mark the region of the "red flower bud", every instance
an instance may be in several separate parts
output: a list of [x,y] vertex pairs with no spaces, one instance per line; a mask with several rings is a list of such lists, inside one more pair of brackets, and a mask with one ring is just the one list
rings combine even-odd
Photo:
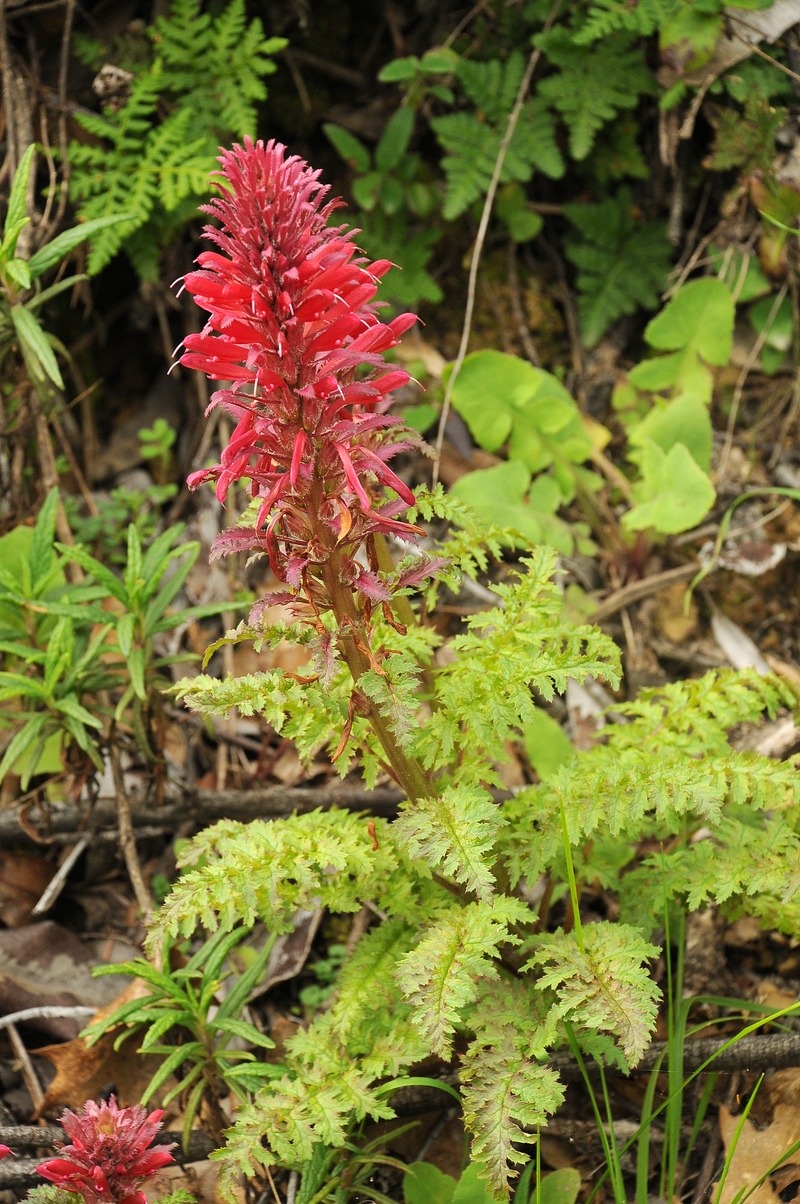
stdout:
[[[64,1111],[60,1121],[73,1142],[61,1149],[61,1156],[47,1161],[37,1168],[38,1174],[65,1190],[80,1194],[87,1204],[145,1204],[145,1195],[139,1189],[141,1183],[173,1160],[172,1145],[148,1148],[161,1126],[163,1111],[157,1110],[148,1115],[141,1106],[119,1108],[112,1095],[107,1103],[86,1102],[81,1114]],[[5,1156],[8,1147],[0,1147],[0,1158]]]
[[[388,259],[370,263],[358,254],[353,231],[327,224],[339,201],[325,201],[327,187],[319,183],[319,175],[279,143],[247,141],[220,156],[226,188],[205,210],[220,222],[205,232],[217,249],[199,255],[200,270],[187,273],[183,284],[209,316],[202,333],[187,335],[181,363],[233,384],[213,395],[209,409],[222,403],[238,422],[218,465],[189,476],[190,489],[212,479],[221,502],[234,482],[247,478],[251,495],[263,499],[254,528],[246,536],[222,537],[215,551],[221,555],[242,547],[269,552],[274,573],[325,603],[320,566],[330,559],[331,547],[351,556],[374,532],[414,533],[414,528],[393,517],[413,502],[413,494],[384,463],[407,443],[390,440],[400,420],[386,416],[391,392],[410,380],[403,370],[385,371],[382,356],[417,319],[406,313],[385,324],[379,322],[376,283],[392,266]],[[352,566],[344,576],[358,587],[359,575]],[[402,502],[381,495],[384,488],[393,492]]]

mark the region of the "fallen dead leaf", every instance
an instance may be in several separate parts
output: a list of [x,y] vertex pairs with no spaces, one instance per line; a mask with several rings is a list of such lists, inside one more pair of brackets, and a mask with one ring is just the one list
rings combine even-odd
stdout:
[[[105,977],[94,978],[90,972],[99,959],[71,932],[51,920],[0,931],[0,1016],[27,1008],[50,1005],[80,1005],[101,1007],[111,1002],[121,983]],[[74,1037],[83,1025],[71,1019],[31,1020],[30,1025],[54,1038],[67,1039]]]
[[656,625],[667,639],[674,643],[680,643],[696,631],[698,623],[698,611],[696,603],[692,599],[687,613],[685,609],[685,601],[687,586],[683,583],[678,582],[659,593],[655,614]]
[[[64,1043],[43,1047],[33,1052],[48,1059],[56,1067],[56,1074],[34,1116],[35,1120],[48,1111],[61,1107],[79,1108],[89,1099],[93,1099],[112,1088],[120,1105],[125,1106],[138,1103],[147,1085],[162,1061],[158,1055],[142,1055],[138,1052],[142,1037],[133,1034],[117,1051],[113,1048],[118,1031],[106,1033],[92,1048],[80,1036]],[[102,1018],[129,1001],[147,994],[149,989],[141,979],[135,979],[109,1004],[98,1011],[96,1019]],[[166,1084],[158,1095],[170,1088]]]
[[36,854],[8,850],[0,852],[0,920],[9,928],[16,928],[29,923],[32,917],[32,910],[48,885],[54,873],[54,867],[51,862]]
[[[781,1103],[775,1107],[771,1124],[761,1131],[746,1119],[731,1158],[729,1170],[717,1204],[731,1204],[738,1193],[747,1192],[749,1204],[783,1204],[787,1187],[789,1182],[800,1181],[800,1168],[792,1161],[797,1155],[789,1155],[787,1160],[770,1174],[771,1169],[800,1137],[800,1106]],[[727,1155],[742,1117],[733,1115],[721,1104],[719,1112],[720,1131]],[[755,1188],[755,1184],[765,1175],[765,1181]]]

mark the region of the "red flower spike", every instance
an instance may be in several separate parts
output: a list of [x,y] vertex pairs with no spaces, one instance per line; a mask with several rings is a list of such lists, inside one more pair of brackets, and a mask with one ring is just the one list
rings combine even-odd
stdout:
[[3,1144],[0,1144],[0,1160],[1,1160],[12,1155],[13,1151],[7,1146]]
[[40,1175],[65,1190],[80,1194],[87,1204],[147,1204],[139,1185],[174,1160],[171,1151],[173,1145],[148,1148],[162,1125],[163,1111],[157,1110],[149,1114],[139,1105],[119,1109],[113,1094],[107,1103],[86,1102],[80,1115],[65,1110],[60,1121],[73,1143],[60,1150],[60,1156],[46,1161],[36,1169]]
[[[280,144],[246,141],[219,156],[226,188],[204,210],[220,223],[205,232],[217,249],[200,254],[197,269],[185,275],[184,286],[209,315],[202,333],[187,335],[180,363],[232,384],[213,394],[209,410],[220,404],[236,418],[236,429],[217,466],[191,474],[189,488],[214,480],[221,502],[234,482],[247,478],[252,496],[263,499],[255,525],[244,541],[248,547],[268,552],[276,576],[313,597],[317,606],[327,605],[321,570],[335,547],[351,560],[360,546],[378,532],[415,535],[414,527],[393,517],[413,503],[413,494],[384,463],[409,442],[391,438],[401,421],[387,416],[391,392],[410,381],[406,371],[386,365],[382,356],[416,320],[415,314],[402,314],[386,325],[378,319],[377,282],[392,266],[388,259],[370,263],[358,254],[352,229],[327,225],[340,201],[329,201],[318,174]],[[214,551],[223,556],[243,545],[241,539],[224,537]],[[342,581],[355,582],[360,577],[353,563],[342,567]],[[352,517],[344,537],[339,517],[344,512]],[[381,494],[387,488],[398,496],[390,501]]]

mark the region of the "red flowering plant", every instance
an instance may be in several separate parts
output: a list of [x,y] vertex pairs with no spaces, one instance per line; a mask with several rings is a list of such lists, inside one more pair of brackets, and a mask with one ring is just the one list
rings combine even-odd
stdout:
[[[422,556],[396,574],[382,541],[390,533],[413,539],[421,531],[400,516],[415,502],[413,493],[388,465],[395,454],[420,444],[416,434],[388,412],[392,392],[410,381],[409,373],[386,364],[383,355],[417,319],[405,313],[385,324],[378,319],[377,284],[392,265],[388,259],[370,263],[359,254],[353,229],[327,224],[341,201],[325,199],[328,189],[298,156],[287,156],[284,145],[247,141],[221,154],[223,193],[204,209],[220,223],[204,231],[218,249],[203,252],[182,283],[209,316],[202,332],[187,335],[180,363],[225,383],[211,398],[209,412],[221,405],[237,422],[219,464],[190,475],[192,490],[212,479],[221,503],[235,483],[247,479],[251,496],[260,500],[253,527],[233,526],[215,539],[211,557],[242,551],[267,553],[273,573],[288,589],[267,601],[289,600],[297,617],[315,627],[317,655],[326,677],[332,673],[337,641],[321,617],[333,611],[338,627],[338,647],[356,681],[369,669],[381,671],[370,649],[370,622],[376,606],[396,625],[389,604],[393,597],[437,570],[445,561]],[[372,719],[394,772],[414,794],[430,792],[418,771],[407,765],[383,718],[366,698],[353,696],[350,723],[357,706]],[[259,617],[258,605],[251,614],[251,626]]]
[[37,1167],[38,1174],[64,1190],[82,1196],[86,1204],[147,1204],[141,1186],[162,1168],[174,1161],[171,1151],[175,1144],[151,1147],[151,1143],[162,1125],[163,1111],[157,1110],[149,1114],[139,1105],[120,1108],[112,1094],[108,1102],[87,1101],[80,1114],[66,1110],[59,1120],[73,1143],[63,1147],[58,1157],[49,1160]]
[[[181,362],[225,383],[210,399],[237,420],[219,464],[192,476],[192,487],[212,480],[222,502],[237,481],[249,482],[251,525],[223,532],[213,554],[244,550],[267,556],[295,622],[268,626],[263,602],[227,640],[254,639],[257,649],[289,639],[311,646],[315,661],[294,673],[275,668],[224,681],[202,674],[176,687],[191,708],[212,715],[262,713],[308,763],[326,746],[344,771],[356,756],[368,786],[386,769],[407,796],[392,821],[333,809],[244,824],[226,820],[197,835],[180,857],[186,867],[154,921],[148,947],[161,953],[166,938],[262,921],[271,933],[292,932],[298,908],[375,916],[338,976],[333,1002],[287,1042],[283,1067],[274,1064],[239,1109],[220,1153],[232,1174],[277,1164],[304,1172],[303,1198],[323,1199],[318,1150],[351,1143],[353,1123],[392,1117],[388,1082],[420,1062],[458,1060],[464,1116],[473,1139],[471,1157],[500,1199],[532,1131],[560,1104],[564,1092],[544,1053],[562,1039],[558,1018],[616,1035],[624,1017],[626,1052],[636,1058],[628,1010],[567,1004],[558,1012],[538,990],[559,979],[512,949],[524,941],[532,950],[547,916],[516,884],[571,867],[568,832],[581,829],[592,787],[577,786],[568,825],[560,794],[522,794],[499,806],[490,792],[510,746],[538,715],[533,687],[546,698],[591,674],[616,681],[616,646],[602,632],[565,619],[552,550],[538,547],[497,591],[497,606],[469,617],[440,664],[433,657],[441,638],[433,623],[419,622],[406,593],[427,577],[481,571],[504,541],[442,493],[411,492],[389,464],[414,438],[388,411],[392,392],[410,378],[381,358],[415,319],[408,314],[383,324],[374,297],[388,262],[367,263],[357,251],[356,232],[328,223],[335,209],[316,173],[278,144],[249,143],[222,154],[222,194],[207,210],[219,223],[206,231],[213,243],[184,284],[209,316],[204,331],[188,336]],[[394,567],[386,537],[416,538],[415,513],[462,523],[433,557],[418,553]],[[576,976],[575,999],[595,999],[589,952],[568,932],[552,954]],[[653,1012],[649,978],[642,972],[630,990],[637,1034],[646,1034]],[[623,954],[637,967],[652,947],[630,939]],[[576,933],[580,931],[580,902],[573,871],[568,883]]]

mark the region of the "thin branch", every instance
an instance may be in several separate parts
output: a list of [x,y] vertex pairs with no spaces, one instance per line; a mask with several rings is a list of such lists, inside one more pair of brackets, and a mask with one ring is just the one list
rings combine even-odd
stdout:
[[142,916],[144,923],[148,924],[152,916],[152,900],[143,877],[138,855],[131,813],[130,801],[125,787],[118,748],[114,741],[112,731],[112,738],[109,743],[109,757],[116,795],[120,842],[127,869]]
[[536,367],[541,367],[541,360],[531,334],[525,317],[520,290],[516,258],[516,245],[513,239],[509,239],[508,246],[508,279],[511,308],[517,328],[519,338],[526,355],[530,362]]
[[755,364],[770,333],[780,307],[788,291],[788,284],[784,282],[775,299],[762,329],[751,350],[742,368],[737,381],[729,414],[725,439],[717,471],[717,490],[719,491],[723,483],[733,442],[735,426],[743,391],[748,377]]
[[[508,150],[512,141],[530,84],[541,55],[541,49],[536,47],[531,54],[501,141],[483,208],[471,260],[464,321],[458,354],[447,384],[437,435],[433,471],[433,487],[438,483],[439,468],[446,426],[451,404],[453,389],[465,359],[470,338],[476,294],[478,269],[493,205]],[[547,32],[554,22],[563,0],[555,0],[543,28],[543,32]]]
[[88,1019],[94,1016],[98,1010],[94,1007],[82,1006],[63,1006],[50,1005],[29,1008],[4,1016],[0,1018],[0,1030],[19,1024],[38,1019]]

